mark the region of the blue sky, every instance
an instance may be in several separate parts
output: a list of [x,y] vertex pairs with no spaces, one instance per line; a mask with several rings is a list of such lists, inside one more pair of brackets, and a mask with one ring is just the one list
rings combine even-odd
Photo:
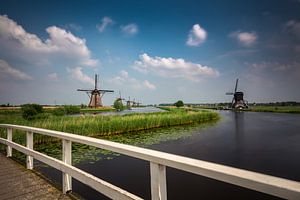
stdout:
[[115,90],[115,94],[106,94],[103,100],[106,105],[111,104],[120,91],[125,98],[130,97],[147,104],[168,103],[181,99],[185,102],[198,103],[210,102],[210,103],[231,101],[231,97],[224,94],[233,90],[236,77],[240,79],[239,90],[245,91],[245,98],[250,102],[289,101],[300,101],[299,83],[300,79],[300,1],[294,0],[258,1],[235,1],[230,1],[31,1],[1,1],[0,18],[0,103],[20,104],[30,102],[46,104],[79,104],[88,102],[88,96],[75,90],[79,88],[93,88],[93,74],[99,73],[101,88]]

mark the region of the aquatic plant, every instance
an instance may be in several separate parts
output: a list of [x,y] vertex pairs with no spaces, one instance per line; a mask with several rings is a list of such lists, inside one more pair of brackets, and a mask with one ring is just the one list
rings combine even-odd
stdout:
[[[121,116],[105,116],[101,115],[87,116],[50,116],[46,119],[36,119],[30,121],[22,119],[19,115],[0,115],[0,123],[7,123],[31,126],[36,127],[66,132],[88,136],[105,136],[145,130],[162,127],[168,127],[180,125],[205,123],[219,119],[218,113],[210,111],[178,109],[171,109],[171,112],[153,113],[129,114]],[[35,143],[44,143],[58,140],[56,138],[48,137],[43,135],[35,134]],[[24,133],[19,133],[19,131],[15,131],[14,136],[15,141],[19,141],[20,143],[25,142]]]

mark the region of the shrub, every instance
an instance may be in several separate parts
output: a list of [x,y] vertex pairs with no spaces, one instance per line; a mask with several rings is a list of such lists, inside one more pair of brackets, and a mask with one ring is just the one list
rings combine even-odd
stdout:
[[43,107],[41,105],[37,104],[25,104],[21,106],[22,113],[22,117],[25,119],[30,120],[35,119],[38,114],[43,113]]
[[182,100],[180,100],[178,101],[174,104],[176,107],[183,107],[184,105],[184,104]]
[[114,103],[113,107],[118,111],[120,111],[124,110],[124,107],[122,101],[123,100],[117,99],[114,101]]

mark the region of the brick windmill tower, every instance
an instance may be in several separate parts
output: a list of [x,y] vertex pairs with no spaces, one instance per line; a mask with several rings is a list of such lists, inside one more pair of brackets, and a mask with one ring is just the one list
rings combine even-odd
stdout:
[[240,91],[237,91],[238,85],[238,83],[239,79],[236,79],[235,89],[234,92],[229,92],[225,94],[228,95],[233,95],[233,98],[231,104],[231,108],[234,109],[241,109],[248,108],[247,102],[248,101],[244,100],[244,93]]
[[95,88],[93,89],[77,89],[77,91],[83,91],[87,93],[90,99],[88,106],[93,108],[102,107],[103,107],[102,98],[105,93],[110,92],[115,92],[112,90],[106,90],[98,89],[98,76],[99,75],[95,74]]

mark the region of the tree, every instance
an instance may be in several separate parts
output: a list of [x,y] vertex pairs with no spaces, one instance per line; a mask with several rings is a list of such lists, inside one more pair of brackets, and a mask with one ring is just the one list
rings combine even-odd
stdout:
[[183,107],[184,105],[183,101],[181,100],[179,100],[175,103],[173,104],[177,107]]
[[37,104],[25,104],[21,106],[22,113],[22,117],[25,119],[30,120],[35,119],[38,114],[43,113],[43,107],[41,105]]
[[117,111],[121,111],[124,110],[124,107],[121,99],[116,99],[114,102],[113,108],[114,107]]

